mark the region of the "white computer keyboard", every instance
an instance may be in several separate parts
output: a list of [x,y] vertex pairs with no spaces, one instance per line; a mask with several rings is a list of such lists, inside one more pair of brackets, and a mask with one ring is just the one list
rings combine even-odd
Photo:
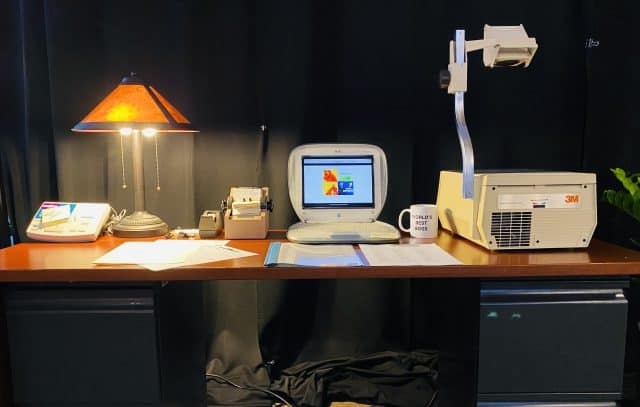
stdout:
[[373,222],[346,222],[324,223],[304,223],[300,222],[295,224],[290,227],[287,233],[288,240],[298,243],[387,243],[399,241],[400,235],[399,231],[393,225],[378,221]]

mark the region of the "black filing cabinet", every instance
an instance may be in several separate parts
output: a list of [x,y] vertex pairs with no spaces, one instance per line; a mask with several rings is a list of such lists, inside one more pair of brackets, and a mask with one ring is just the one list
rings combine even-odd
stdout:
[[525,282],[488,282],[481,285],[478,368],[478,406],[496,406],[547,405],[560,406],[616,406],[615,401],[621,399],[627,315],[627,302],[623,290],[627,285],[627,281],[546,281]]
[[75,285],[39,287],[24,286],[8,288],[5,293],[14,403],[24,406],[145,406],[204,405],[204,343],[198,340],[198,301],[192,287],[187,289],[179,284],[163,287],[155,285],[128,286]]

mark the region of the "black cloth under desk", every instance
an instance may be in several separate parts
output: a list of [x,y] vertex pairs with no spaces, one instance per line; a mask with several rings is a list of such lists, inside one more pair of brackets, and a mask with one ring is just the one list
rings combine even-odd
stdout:
[[[437,377],[437,351],[416,351],[405,353],[388,351],[359,358],[348,357],[324,361],[300,363],[285,370],[268,388],[292,402],[297,407],[324,407],[335,401],[349,401],[388,406],[428,406],[435,397]],[[218,381],[212,380],[208,382],[209,405],[271,405],[274,399],[255,391],[242,395],[240,390],[221,389]],[[260,398],[266,398],[263,403]]]
[[[285,396],[297,406],[328,406],[331,401],[353,401],[369,404],[400,406],[427,405],[438,388],[444,384],[434,404],[443,407],[457,406],[474,399],[475,358],[478,300],[477,281],[392,279],[388,280],[350,280],[230,281],[205,283],[205,305],[208,313],[209,339],[208,373],[218,374],[239,384],[267,388]],[[258,391],[242,390],[210,380],[207,384],[208,405],[270,406],[274,399]],[[444,359],[437,357],[441,351]]]

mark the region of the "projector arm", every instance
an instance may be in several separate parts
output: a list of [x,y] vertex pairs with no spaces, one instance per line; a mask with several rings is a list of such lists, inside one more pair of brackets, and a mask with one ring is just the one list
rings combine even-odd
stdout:
[[499,43],[495,40],[485,40],[465,41],[465,30],[456,30],[456,34],[455,41],[450,41],[450,54],[448,70],[440,72],[440,86],[447,88],[449,94],[455,94],[455,99],[454,110],[456,122],[456,128],[459,140],[462,156],[463,189],[462,194],[465,199],[472,199],[474,187],[474,157],[473,148],[464,113],[464,94],[467,90],[467,68],[466,53],[490,47],[497,47]]
[[474,187],[474,158],[473,149],[464,113],[464,94],[467,90],[467,53],[483,49],[483,64],[488,67],[501,66],[528,66],[538,47],[535,38],[529,38],[523,26],[494,26],[484,25],[484,40],[465,41],[465,30],[455,30],[455,41],[450,41],[448,69],[440,72],[440,88],[447,88],[448,94],[455,94],[455,101],[454,108],[457,132],[461,148],[463,165],[463,192],[464,199],[472,199]]
[[[454,110],[456,122],[456,127],[462,155],[463,191],[462,191],[464,199],[469,199],[473,198],[474,181],[474,157],[473,148],[464,113],[464,93],[467,89],[467,68],[465,44],[465,30],[456,30],[456,34],[455,41],[450,42],[450,62],[447,70],[440,73],[440,86],[448,88],[448,94],[455,94],[455,99]],[[473,43],[485,41],[481,40]]]

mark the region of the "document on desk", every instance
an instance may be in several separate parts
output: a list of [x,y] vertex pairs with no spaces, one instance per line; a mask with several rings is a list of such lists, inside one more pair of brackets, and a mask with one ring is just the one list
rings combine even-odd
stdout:
[[126,242],[94,261],[96,265],[137,264],[154,271],[178,267],[212,262],[255,255],[254,253],[226,246],[229,240],[168,240],[162,239],[152,242]]
[[154,263],[150,264],[141,264],[145,267],[154,271],[158,271],[177,267],[188,266],[219,261],[251,256],[257,255],[257,253],[247,251],[227,246],[228,240],[193,240],[185,241],[166,240],[157,242],[170,242],[191,243],[191,250],[183,262],[176,264],[167,263],[167,264]]
[[452,265],[463,264],[459,260],[452,256],[435,244],[384,244],[378,245],[360,244],[359,247],[370,266],[401,266],[424,265]]
[[191,248],[185,245],[165,246],[162,248],[155,242],[125,242],[109,252],[94,261],[94,264],[104,265],[123,264],[155,264],[153,263],[166,264],[179,263],[184,261],[188,253]]
[[273,242],[270,245],[264,262],[265,266],[320,266],[324,267],[347,266],[363,266],[364,262],[357,253],[352,245],[313,245],[290,243]]

